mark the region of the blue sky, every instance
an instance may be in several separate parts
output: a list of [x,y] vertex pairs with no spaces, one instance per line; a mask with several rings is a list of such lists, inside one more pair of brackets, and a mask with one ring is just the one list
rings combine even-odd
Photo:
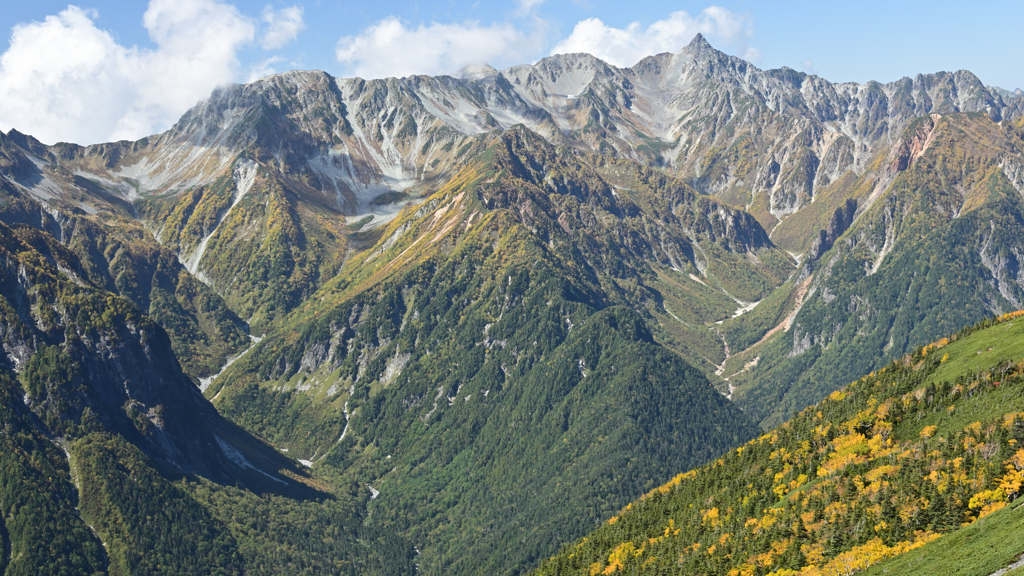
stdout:
[[1009,89],[1024,88],[1024,70],[1019,29],[1024,9],[1020,2],[978,0],[973,3],[873,1],[849,2],[774,2],[751,0],[731,2],[630,2],[598,0],[514,0],[502,3],[479,0],[402,0],[386,2],[343,2],[323,0],[173,0],[123,1],[105,0],[4,2],[0,15],[0,130],[15,127],[50,143],[60,140],[88,143],[139,137],[165,130],[186,110],[219,85],[292,69],[321,69],[337,76],[383,77],[393,75],[455,73],[464,66],[482,61],[501,68],[565,51],[587,51],[623,67],[649,53],[678,50],[700,31],[719,49],[746,58],[763,69],[787,66],[837,81],[889,81],[919,73],[969,68],[987,84]]

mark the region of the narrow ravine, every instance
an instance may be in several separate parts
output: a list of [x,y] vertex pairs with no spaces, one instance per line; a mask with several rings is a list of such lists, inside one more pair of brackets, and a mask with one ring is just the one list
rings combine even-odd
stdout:
[[[351,421],[352,414],[350,414],[348,407],[348,402],[347,399],[343,406],[346,423],[340,436],[334,445],[341,443],[347,435]],[[312,460],[298,459],[299,463],[308,468],[312,467],[314,463],[324,459],[331,452],[329,447],[322,456],[317,457],[315,452],[313,455]],[[352,392],[350,388],[350,396]]]
[[214,381],[218,377],[229,367],[236,361],[241,358],[260,342],[263,338],[263,336],[258,336],[260,337],[250,335],[251,345],[237,355],[228,358],[226,362],[216,374],[208,377],[199,379],[201,392],[205,392]]
[[731,357],[730,350],[726,339],[724,333],[720,329],[716,329],[715,332],[719,337],[723,344],[725,356],[721,364],[716,368],[715,375],[721,376],[724,371],[726,363]]
[[188,258],[183,260],[179,253],[179,259],[190,273],[205,284],[210,284],[209,280],[199,268],[200,263],[205,253],[208,244],[222,222],[227,219],[233,208],[240,202],[253,186],[259,165],[251,160],[244,159],[237,162],[233,175],[236,191],[230,206],[223,216],[218,219],[212,230],[203,238],[198,246]]
[[80,479],[73,462],[72,456],[66,446],[66,442],[62,438],[50,439],[64,454],[69,467],[69,473],[72,485],[75,490],[75,511],[78,516],[102,545],[103,553],[103,566],[105,570],[109,568],[108,548],[102,537],[95,528],[82,517],[80,507],[81,492],[82,492]]
[[[716,369],[715,374],[721,377],[724,372],[726,364],[731,357],[731,353],[726,339],[724,333],[719,329],[715,330],[722,342],[724,347],[725,356],[721,364]],[[730,382],[728,377],[723,377],[723,380],[727,383],[728,389],[726,396],[727,399],[731,400],[736,387]]]
[[344,439],[347,434],[351,420],[351,417],[348,408],[348,400],[344,404],[343,409],[346,420],[346,424],[337,442],[338,444]]

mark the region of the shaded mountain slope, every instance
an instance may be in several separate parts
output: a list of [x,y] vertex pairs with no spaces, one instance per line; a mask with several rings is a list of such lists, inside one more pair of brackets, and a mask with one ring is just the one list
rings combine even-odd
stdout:
[[127,300],[89,284],[72,252],[44,232],[25,226],[10,228],[0,223],[3,271],[0,277],[3,355],[0,371],[0,531],[5,573],[102,574],[271,574],[288,573],[406,574],[412,571],[413,546],[401,537],[363,526],[365,501],[354,482],[319,482],[292,461],[220,416],[177,365],[166,333]]
[[[0,223],[4,264],[2,274],[4,368],[16,371],[25,388],[25,402],[40,419],[40,423],[55,437],[76,436],[95,430],[106,430],[122,435],[168,469],[196,473],[221,481],[234,476],[233,470],[239,466],[226,455],[220,444],[245,435],[221,418],[179,368],[166,333],[127,300],[92,287],[75,274],[69,252],[51,248],[62,246],[45,240],[43,234],[27,228],[13,230]],[[269,463],[285,462],[255,443],[249,449]]]
[[[173,253],[155,241],[149,233],[130,217],[134,208],[115,197],[71,194],[63,197],[37,198],[16,181],[0,180],[0,220],[8,225],[32,227],[40,233],[32,234],[21,228],[18,234],[42,253],[60,253],[61,266],[87,284],[121,295],[153,318],[170,334],[173,350],[186,372],[193,377],[208,376],[223,364],[228,356],[240,352],[248,343],[246,324],[236,316],[218,294],[189,274]],[[7,158],[26,164],[24,176],[50,179],[45,172],[29,160],[32,151],[13,144],[18,138],[0,137]]]

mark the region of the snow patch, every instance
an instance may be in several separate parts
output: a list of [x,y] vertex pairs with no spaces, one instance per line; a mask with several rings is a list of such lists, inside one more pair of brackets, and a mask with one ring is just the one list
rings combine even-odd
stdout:
[[348,401],[346,401],[343,407],[344,413],[346,420],[346,424],[337,442],[340,443],[344,439],[348,432],[351,420],[351,416],[348,409]]
[[738,299],[732,298],[739,304],[739,308],[734,312],[732,317],[735,318],[753,310],[762,300],[760,300],[753,302],[744,302]]
[[886,228],[885,239],[882,247],[874,262],[867,272],[868,276],[875,274],[878,270],[886,257],[890,253],[894,246],[895,242],[895,220],[891,220]]

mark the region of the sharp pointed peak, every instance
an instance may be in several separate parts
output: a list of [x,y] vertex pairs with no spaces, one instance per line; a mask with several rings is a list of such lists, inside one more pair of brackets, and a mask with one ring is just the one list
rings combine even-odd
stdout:
[[681,50],[681,52],[687,54],[704,58],[714,57],[719,58],[726,56],[724,53],[713,47],[701,33],[697,33],[688,45]]
[[693,38],[687,47],[689,48],[704,47],[711,47],[711,45],[705,38],[702,33],[697,33]]

